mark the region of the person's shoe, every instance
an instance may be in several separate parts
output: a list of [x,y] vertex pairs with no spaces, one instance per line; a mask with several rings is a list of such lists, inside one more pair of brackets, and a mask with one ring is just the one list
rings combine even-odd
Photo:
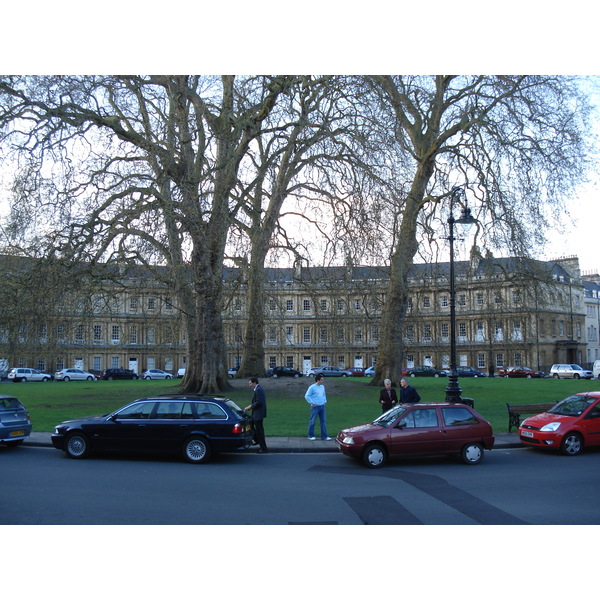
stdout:
[[314,437],[310,437],[309,435],[308,439],[311,440],[316,440],[316,438]]
[[330,437],[324,437],[326,438],[322,438],[322,440],[326,441],[331,440],[333,439]]
[[266,449],[259,449],[257,452],[258,454],[263,453],[268,453],[268,450]]

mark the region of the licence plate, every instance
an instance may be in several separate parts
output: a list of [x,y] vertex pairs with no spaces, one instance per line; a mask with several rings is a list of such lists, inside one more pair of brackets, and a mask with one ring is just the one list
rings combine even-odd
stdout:
[[10,437],[16,437],[25,435],[25,431],[23,430],[15,430],[17,431],[13,431],[10,433]]
[[534,436],[533,432],[524,430],[521,433],[522,436],[525,437],[533,438]]

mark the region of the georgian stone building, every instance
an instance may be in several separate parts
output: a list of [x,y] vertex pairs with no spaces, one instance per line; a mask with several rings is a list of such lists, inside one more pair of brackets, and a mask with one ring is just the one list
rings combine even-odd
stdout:
[[[147,368],[159,368],[174,372],[187,364],[185,329],[170,288],[156,280],[147,269],[128,269],[74,288],[35,274],[28,279],[31,289],[10,291],[9,286],[0,292],[0,353],[4,367],[25,366],[49,371],[76,365],[90,371],[122,366],[140,373]],[[549,262],[475,256],[469,261],[456,262],[457,363],[495,372],[500,366],[525,365],[547,371],[554,362],[585,363],[591,359],[586,349],[586,336],[595,330],[586,320],[589,316],[588,291],[581,280],[577,257]],[[282,364],[306,371],[313,366],[366,367],[376,363],[380,332],[380,321],[388,283],[388,269],[383,267],[345,266],[266,269],[265,340],[266,368]],[[449,366],[450,328],[449,263],[413,265],[409,283],[411,291],[404,337],[406,366],[428,364],[441,369]],[[246,288],[238,270],[224,271],[227,299],[223,314],[230,366],[237,366],[241,360],[246,318]]]
[[[457,362],[491,372],[508,365],[525,365],[547,371],[554,362],[583,362],[586,357],[584,290],[576,257],[550,262],[473,256],[472,260],[455,262],[456,280],[456,310]],[[278,365],[290,366],[306,372],[311,366],[333,365],[338,367],[369,366],[376,363],[380,328],[380,319],[388,282],[388,270],[380,267],[270,269],[267,273],[266,330],[265,348],[267,367]],[[414,264],[409,282],[412,291],[404,336],[406,365],[431,365],[438,368],[449,368],[450,321],[449,263]],[[234,293],[233,299],[225,315],[231,365],[236,366],[241,359],[245,292],[242,284]]]

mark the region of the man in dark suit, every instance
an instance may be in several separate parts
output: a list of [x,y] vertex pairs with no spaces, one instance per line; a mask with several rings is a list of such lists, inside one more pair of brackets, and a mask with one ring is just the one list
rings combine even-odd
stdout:
[[400,383],[401,388],[400,391],[400,403],[410,403],[412,404],[417,403],[422,399],[414,387],[410,386],[407,379],[403,378]]
[[264,453],[268,452],[264,433],[263,420],[267,416],[266,399],[266,395],[263,388],[259,384],[257,377],[253,377],[248,380],[249,387],[253,389],[253,396],[251,404],[243,410],[247,411],[252,410],[252,416],[254,431],[254,442],[260,446],[258,453]]

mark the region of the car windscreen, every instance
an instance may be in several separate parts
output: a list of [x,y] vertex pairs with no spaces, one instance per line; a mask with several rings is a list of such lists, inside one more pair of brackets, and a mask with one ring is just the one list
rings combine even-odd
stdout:
[[380,416],[373,421],[373,424],[388,427],[405,412],[408,408],[401,406],[396,406]]
[[564,400],[548,411],[549,413],[554,414],[568,416],[579,416],[597,399],[595,398],[577,396],[573,396]]

